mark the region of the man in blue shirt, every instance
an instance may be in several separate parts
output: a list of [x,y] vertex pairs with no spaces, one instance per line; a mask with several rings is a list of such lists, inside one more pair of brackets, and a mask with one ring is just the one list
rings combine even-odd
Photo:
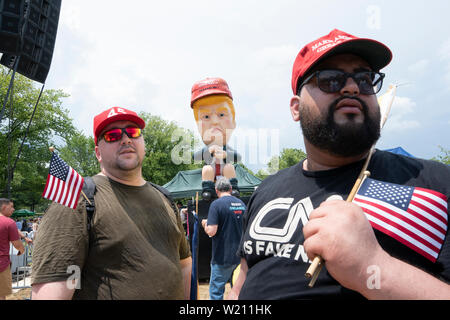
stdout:
[[238,265],[240,261],[240,257],[236,254],[238,249],[242,233],[242,217],[246,209],[245,204],[239,199],[231,195],[232,189],[231,182],[227,179],[222,177],[217,179],[215,187],[218,199],[212,202],[208,214],[208,219],[202,219],[202,225],[205,231],[212,239],[212,247],[211,270],[209,289],[210,300],[222,300],[225,288],[226,282],[231,278],[233,271]]

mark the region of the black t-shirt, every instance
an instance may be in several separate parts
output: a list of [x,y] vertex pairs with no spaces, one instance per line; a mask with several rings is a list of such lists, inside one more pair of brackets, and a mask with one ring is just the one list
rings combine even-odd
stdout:
[[241,258],[236,254],[242,234],[242,217],[246,209],[245,204],[239,199],[233,196],[224,196],[212,202],[208,212],[208,225],[219,225],[216,233],[212,238],[212,256],[211,261],[213,264],[224,265],[228,265],[239,264]]
[[[328,199],[346,199],[362,168],[364,160],[335,169],[313,172],[303,170],[302,162],[279,172],[263,181],[248,203],[248,210],[244,218],[244,232],[239,249],[241,256],[245,258],[248,265],[248,270],[246,280],[240,292],[239,299],[285,299],[322,298],[363,298],[360,294],[343,287],[329,275],[324,266],[313,288],[308,287],[309,280],[304,275],[310,264],[303,247],[304,238],[302,230],[312,210]],[[411,158],[377,150],[372,157],[368,167],[371,179],[403,185],[426,188],[442,193],[447,197],[447,205],[450,198],[450,167],[437,162]],[[450,283],[450,242],[447,229],[445,239],[436,262],[434,263],[393,238],[381,232],[374,230],[379,243],[390,255],[417,267],[445,281]]]

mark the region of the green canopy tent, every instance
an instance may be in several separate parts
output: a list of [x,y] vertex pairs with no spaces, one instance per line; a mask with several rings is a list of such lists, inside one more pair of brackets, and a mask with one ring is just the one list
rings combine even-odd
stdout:
[[27,217],[34,216],[35,214],[35,212],[25,209],[19,209],[21,210],[17,210],[12,214],[12,218],[21,217]]
[[[165,188],[171,192],[173,198],[187,198],[194,197],[198,191],[201,195],[202,188],[201,169],[197,169],[193,170],[181,171],[177,173],[173,179],[163,186]],[[253,192],[262,181],[248,172],[243,168],[239,164],[235,165],[236,177],[238,180],[238,186],[241,193],[246,192]]]

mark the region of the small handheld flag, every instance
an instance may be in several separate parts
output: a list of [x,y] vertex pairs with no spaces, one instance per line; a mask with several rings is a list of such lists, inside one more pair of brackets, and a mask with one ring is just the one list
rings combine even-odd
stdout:
[[73,209],[76,209],[78,199],[84,183],[84,178],[76,172],[73,168],[68,165],[53,151],[49,171],[45,188],[42,195],[45,198],[53,201]]
[[448,222],[448,212],[447,197],[440,193],[429,189],[400,185],[379,181],[372,179],[366,179],[361,186],[353,201],[362,208],[372,227],[392,237],[433,262],[435,262],[441,250],[446,234]]

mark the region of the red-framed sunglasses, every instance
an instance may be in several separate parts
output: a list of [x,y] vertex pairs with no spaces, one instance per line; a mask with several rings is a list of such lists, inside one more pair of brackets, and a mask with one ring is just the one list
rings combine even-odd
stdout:
[[141,129],[137,127],[127,127],[125,128],[114,128],[107,131],[100,136],[100,140],[103,139],[107,142],[113,142],[118,141],[122,139],[124,132],[131,140],[131,138],[135,139],[141,136],[142,134],[142,129]]

